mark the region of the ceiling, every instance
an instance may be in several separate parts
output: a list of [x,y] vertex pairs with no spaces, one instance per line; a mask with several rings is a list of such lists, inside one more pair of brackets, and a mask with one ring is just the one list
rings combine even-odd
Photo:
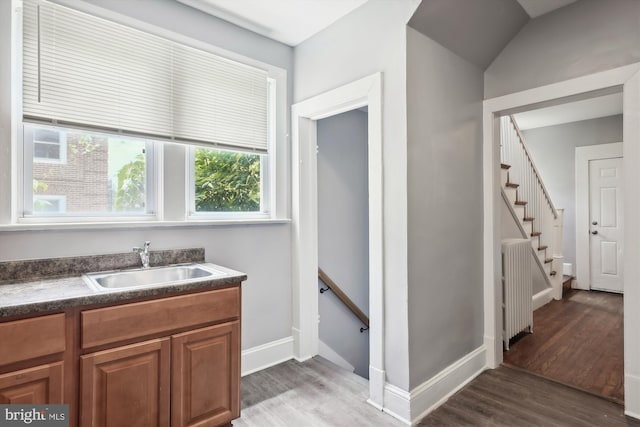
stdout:
[[180,2],[267,37],[291,46],[295,46],[322,30],[368,1],[367,0],[225,0],[177,0]]
[[[525,25],[528,20],[572,3],[578,0],[423,0],[409,25],[471,62],[485,69],[517,32]],[[401,1],[397,0],[176,0],[182,3],[267,37],[294,47],[319,32],[368,1]]]
[[576,0],[517,0],[522,7],[531,18],[535,18],[575,2]]
[[620,114],[623,112],[623,105],[622,92],[612,94],[565,104],[515,114],[514,117],[520,129],[523,130],[556,125]]
[[510,41],[530,19],[521,6],[515,0],[423,0],[410,20],[408,25],[472,63],[484,71]]

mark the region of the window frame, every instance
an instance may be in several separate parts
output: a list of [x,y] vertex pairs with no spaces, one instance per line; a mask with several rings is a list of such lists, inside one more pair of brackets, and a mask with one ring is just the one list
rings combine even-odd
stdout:
[[[116,133],[108,133],[91,130],[58,127],[45,124],[38,124],[21,122],[20,138],[22,165],[20,176],[21,190],[17,219],[19,223],[72,222],[154,221],[158,219],[158,180],[162,178],[157,175],[162,163],[161,143],[144,138],[138,138]],[[33,136],[35,128],[40,129],[51,129],[65,134],[65,145],[67,141],[66,135],[70,132],[85,132],[93,135],[102,136],[108,139],[120,136],[127,139],[145,142],[145,167],[146,212],[138,214],[130,212],[117,213],[103,212],[90,212],[68,213],[63,212],[37,213],[32,209],[35,196],[41,197],[50,195],[36,195],[33,191],[33,163],[42,163],[33,158],[34,145]]]
[[[274,147],[276,120],[276,95],[277,83],[275,79],[270,77],[268,81],[268,131],[267,142],[268,150],[266,154],[243,150],[223,149],[213,146],[207,146],[187,145],[187,150],[185,170],[187,174],[185,191],[187,195],[186,213],[185,217],[187,221],[242,219],[246,220],[253,219],[268,219],[274,217],[275,207],[275,192],[276,184]],[[208,212],[196,212],[195,205],[195,151],[199,148],[222,151],[260,155],[260,210],[251,212],[228,211]]]
[[[269,87],[270,114],[268,160],[269,178],[263,187],[268,189],[263,193],[270,206],[267,214],[256,215],[232,211],[230,215],[206,216],[188,216],[188,194],[184,179],[188,179],[185,167],[188,146],[176,141],[156,140],[153,163],[155,180],[149,187],[155,189],[155,214],[143,217],[112,216],[24,217],[24,169],[22,105],[22,17],[21,0],[10,0],[16,5],[13,9],[11,61],[12,65],[11,131],[6,133],[11,149],[11,160],[7,162],[14,172],[10,181],[11,197],[4,202],[0,202],[0,218],[4,212],[6,220],[0,220],[0,230],[59,229],[89,229],[143,227],[175,227],[207,225],[250,224],[282,224],[291,222],[290,201],[290,174],[288,160],[291,154],[289,144],[289,86],[287,69],[218,46],[208,41],[199,40],[175,31],[81,1],[55,0],[61,4],[73,7],[81,11],[163,37],[188,46],[210,52],[236,62],[265,69],[271,83]],[[183,146],[182,150],[167,151],[167,146]],[[182,182],[183,190],[177,191],[177,182]],[[90,131],[96,132],[92,127],[86,127]],[[176,168],[177,159],[181,165]]]
[[222,150],[212,147],[190,145],[187,148],[187,165],[184,167],[187,172],[186,186],[185,191],[188,196],[186,219],[199,221],[209,219],[266,219],[271,217],[269,195],[272,178],[269,168],[270,160],[272,156],[268,154],[255,153],[260,156],[260,211],[213,211],[197,212],[195,209],[195,153],[198,148],[236,153],[254,154],[254,153],[232,150]]

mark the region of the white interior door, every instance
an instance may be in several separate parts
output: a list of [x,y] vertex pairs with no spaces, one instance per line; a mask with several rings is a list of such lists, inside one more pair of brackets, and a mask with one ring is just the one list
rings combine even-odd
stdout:
[[591,289],[623,293],[623,273],[622,268],[623,252],[623,225],[622,158],[591,160],[589,164],[590,212],[590,251]]

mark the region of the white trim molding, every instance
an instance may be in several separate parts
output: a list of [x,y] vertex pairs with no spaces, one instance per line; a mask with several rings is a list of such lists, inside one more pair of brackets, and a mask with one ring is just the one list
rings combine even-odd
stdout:
[[242,351],[241,358],[241,376],[245,376],[257,372],[286,361],[290,360],[294,358],[293,347],[293,337],[288,337],[274,341]]
[[533,311],[534,311],[548,303],[553,300],[553,294],[554,288],[547,288],[533,295],[532,300],[532,307]]
[[598,159],[602,159],[623,157],[623,142],[613,143],[579,147],[575,147],[575,171],[576,213],[575,231],[576,239],[576,277],[573,282],[572,287],[586,290],[590,290],[590,245],[589,234],[590,230],[589,225],[589,201],[590,197],[589,186],[589,161]]
[[440,372],[427,381],[408,392],[390,384],[385,385],[385,412],[407,425],[415,425],[428,414],[444,403],[450,397],[475,378],[486,369],[485,363],[486,357],[485,347],[482,346],[469,353]]
[[370,377],[369,403],[377,407],[384,407],[383,396],[385,364],[384,359],[384,332],[383,237],[382,101],[382,73],[377,73],[313,97],[292,106],[292,228],[293,270],[292,284],[293,292],[293,325],[295,357],[299,360],[305,360],[318,354],[319,329],[317,280],[318,268],[317,132],[316,121],[365,106],[368,106],[368,166],[369,226],[369,259],[370,371],[377,374]]
[[[640,71],[640,62],[621,67],[484,101],[483,106],[483,166],[484,221],[483,225],[484,257],[484,333],[488,368],[498,367],[502,360],[502,324],[501,309],[502,299],[500,279],[501,264],[500,253],[500,168],[498,119],[502,115],[515,113],[545,106],[555,105],[623,90],[624,138],[624,186],[626,190],[624,212],[626,218],[640,218],[640,189],[636,184],[640,179]],[[625,376],[634,375],[640,378],[640,343],[633,334],[640,328],[640,313],[637,309],[640,304],[640,255],[640,224],[636,221],[627,221],[625,235],[628,242],[623,257],[625,275],[624,286]],[[640,408],[640,387],[632,387],[625,382],[625,408]],[[640,411],[630,409],[635,415]]]
[[625,221],[625,244],[623,256],[624,322],[624,362],[625,384],[625,413],[636,418],[640,418],[640,342],[637,336],[637,332],[640,328],[640,268],[640,225],[638,221],[630,219],[640,218],[640,188],[637,184],[640,180],[640,72],[636,72],[624,85],[623,98],[623,169],[624,173],[623,186],[625,192],[624,217],[631,220]]
[[[638,376],[628,374],[624,376],[625,392],[625,396],[629,393],[636,396],[640,395],[640,377]],[[625,398],[625,411],[625,415],[638,419],[640,419],[640,401],[636,400],[629,401],[629,400]]]

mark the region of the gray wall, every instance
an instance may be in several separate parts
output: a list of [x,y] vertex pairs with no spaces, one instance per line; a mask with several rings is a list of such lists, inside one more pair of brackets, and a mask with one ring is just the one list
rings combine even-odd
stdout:
[[[368,206],[367,113],[355,110],[318,121],[317,127],[318,157],[318,225],[319,243],[318,254],[320,267],[330,276],[365,314],[369,312]],[[369,373],[369,332],[359,333],[362,324],[331,291],[319,295],[320,339],[355,367],[355,373],[368,379]]]
[[582,0],[558,10],[529,21],[486,70],[485,77],[485,98],[490,98],[598,72],[640,61],[640,0]]
[[408,176],[409,348],[412,389],[483,344],[483,320],[482,149],[482,115],[483,71],[410,27],[407,34]]
[[[141,244],[145,240],[152,240],[152,249],[195,247],[205,247],[207,261],[215,262],[248,273],[249,279],[243,286],[243,314],[242,345],[245,349],[291,336],[291,269],[290,224],[272,224],[251,226],[246,225],[222,226],[169,227],[119,229],[97,229],[46,231],[0,231],[0,260],[8,260],[123,252]],[[293,52],[291,48],[202,13],[171,0],[90,0],[94,4],[173,31],[286,69],[292,75]],[[10,25],[0,25],[0,104],[0,179],[10,172],[10,138],[8,125],[10,120],[9,77],[8,73]],[[0,24],[11,17],[11,1],[1,0],[0,5]],[[0,205],[7,207],[10,191],[4,179],[0,184]],[[283,161],[288,161],[285,150]],[[287,187],[281,191],[290,192]],[[174,177],[179,181],[184,177]],[[5,223],[9,220],[2,216]]]
[[608,117],[522,131],[534,161],[548,190],[556,208],[564,208],[564,223],[563,242],[564,262],[574,264],[574,275],[576,270],[576,254],[575,223],[576,219],[575,200],[575,147],[617,142],[623,141],[623,120],[622,115]]
[[384,255],[385,313],[385,358],[387,381],[405,390],[409,387],[407,304],[406,149],[406,58],[406,24],[417,5],[417,1],[409,0],[379,1],[368,2],[331,26],[295,47],[295,61],[294,92],[295,101],[300,101],[377,72],[383,72],[383,113],[384,221],[383,235],[385,247]]

